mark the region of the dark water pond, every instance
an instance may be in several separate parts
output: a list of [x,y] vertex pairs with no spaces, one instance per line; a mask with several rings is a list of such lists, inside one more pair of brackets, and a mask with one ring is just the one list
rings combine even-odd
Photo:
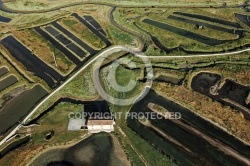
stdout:
[[250,120],[250,113],[244,109],[241,108],[235,104],[231,102],[223,100],[223,98],[228,99],[244,107],[249,109],[250,108],[250,104],[246,104],[245,100],[250,92],[250,88],[249,86],[245,86],[231,80],[225,80],[225,82],[221,88],[219,90],[217,85],[215,84],[219,81],[220,81],[221,77],[217,74],[203,72],[198,74],[192,79],[191,85],[192,89],[196,91],[222,103],[230,106],[243,113],[244,117],[249,120]]
[[29,165],[34,166],[38,166],[36,165],[45,166],[84,166],[82,165],[90,166],[101,165],[105,166],[112,165],[122,165],[122,163],[119,159],[119,156],[114,155],[114,146],[113,139],[110,134],[106,133],[97,133],[99,134],[94,134],[78,143],[68,148],[64,149],[59,149],[51,150],[42,154]]
[[[127,125],[145,139],[168,155],[172,158],[176,159],[179,164],[184,165],[195,165],[201,162],[214,165],[223,165],[227,162],[227,165],[231,165],[235,164],[237,165],[241,163],[220,151],[216,148],[196,135],[185,130],[179,126],[175,124],[169,120],[163,119],[159,120],[159,119],[150,120],[153,124],[162,130],[166,134],[177,140],[190,149],[199,156],[189,154],[182,151],[176,147],[176,146],[165,140],[157,134],[151,128],[143,126],[137,119],[133,119],[127,118]],[[220,141],[236,150],[240,153],[250,158],[250,147],[246,145],[234,137],[230,135],[221,129],[215,126],[211,123],[193,113],[188,109],[181,106],[159,95],[151,90],[146,97],[137,103],[132,107],[131,112],[150,112],[151,110],[147,108],[147,104],[151,102],[159,105],[171,112],[180,112],[182,116],[182,119],[186,121],[189,125],[193,126],[202,132],[214,139],[220,140]]]
[[88,54],[76,45],[73,43],[71,43],[67,45],[67,49],[68,48],[72,51],[78,56],[81,58],[85,57],[86,54]]
[[3,79],[3,80],[0,81],[0,91],[1,91],[14,84],[19,81],[17,79],[14,75],[11,75],[9,76],[8,77]]
[[2,22],[7,23],[11,21],[11,19],[0,15],[0,22]]
[[[1,43],[10,53],[14,58],[23,64],[28,71],[32,72],[37,76],[41,78],[52,88],[56,86],[60,83],[61,80],[64,80],[63,76],[62,76],[55,70],[40,59],[29,50],[16,39],[12,36],[8,36],[1,41]],[[53,81],[56,80],[56,82]]]
[[202,72],[202,73],[197,74],[193,79],[191,85],[192,89],[206,95],[209,93],[210,93],[210,88],[216,84],[221,78],[221,76],[217,74],[211,73]]
[[57,35],[56,37],[59,41],[65,45],[69,44],[70,43],[72,42],[63,35],[61,34]]
[[221,96],[221,98],[227,98],[237,103],[238,103],[243,106],[250,109],[250,104],[246,104],[245,100],[250,92],[250,87],[239,84],[238,83],[231,80],[226,80],[225,84],[221,87],[218,91],[219,96]]
[[10,71],[5,67],[1,67],[0,70],[0,77],[8,73]]
[[25,144],[30,140],[30,136],[26,136],[26,137],[19,139],[21,140],[15,141],[13,142],[8,145],[1,151],[0,152],[0,158],[1,158],[7,154],[9,152]]
[[235,17],[239,20],[245,24],[249,27],[250,27],[250,25],[249,16],[236,13],[235,12]]
[[59,31],[58,31],[54,28],[50,26],[46,26],[45,29],[53,36],[55,36],[59,34]]
[[47,92],[42,86],[38,85],[35,85],[33,88],[22,93],[18,96],[13,99],[0,110],[0,134],[4,134],[6,132],[12,127],[18,124],[31,110],[46,94],[47,96]]

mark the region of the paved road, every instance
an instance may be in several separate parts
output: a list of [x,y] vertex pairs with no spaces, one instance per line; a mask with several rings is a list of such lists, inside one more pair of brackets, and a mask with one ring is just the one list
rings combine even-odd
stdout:
[[55,94],[65,86],[71,81],[79,74],[96,60],[104,55],[111,54],[114,52],[119,52],[121,50],[126,48],[127,47],[119,46],[113,46],[101,52],[93,59],[84,66],[78,70],[75,74],[66,81],[50,94],[45,98],[29,113],[25,119],[23,119],[21,123],[16,127],[0,142],[0,146],[15,134],[22,125],[22,124],[26,124],[25,123],[39,108],[42,105]]
[[[108,54],[112,54],[113,52],[126,51],[130,51],[132,50],[128,48],[123,46],[113,46],[100,53],[93,59],[88,63],[76,72],[74,75],[61,85],[49,95],[40,102],[29,114],[22,122],[22,123],[19,125],[14,129],[0,142],[0,146],[15,134],[18,129],[22,126],[21,124],[23,124],[37,111],[39,107],[43,104],[72,80],[80,73],[85,69],[97,59],[102,56]],[[3,10],[7,12],[22,13],[35,13],[52,11],[71,6],[87,4],[96,4],[103,5],[114,6],[113,4],[105,3],[85,2],[77,3],[63,6],[47,10],[41,11],[33,11],[29,12],[25,11],[16,11],[9,9],[4,6],[3,5],[2,1],[0,0],[0,10]],[[245,52],[250,51],[250,48],[248,48],[243,50],[225,53],[211,54],[192,55],[178,56],[147,56],[150,58],[183,58],[202,57],[222,56],[238,54]],[[140,41],[140,45],[138,46],[141,48],[133,49],[133,51],[140,51],[143,46],[142,41]],[[112,15],[110,18],[111,22],[114,21]],[[110,14],[111,15],[115,8],[112,8]],[[147,57],[144,55],[140,55],[140,57]]]
[[208,54],[210,53],[206,54],[202,54],[192,55],[175,56],[168,55],[166,56],[148,56],[146,57],[153,58],[188,58],[203,57],[210,57],[221,56],[225,56],[238,54],[250,51],[250,48],[247,48],[242,50],[229,52],[223,53],[218,53]]

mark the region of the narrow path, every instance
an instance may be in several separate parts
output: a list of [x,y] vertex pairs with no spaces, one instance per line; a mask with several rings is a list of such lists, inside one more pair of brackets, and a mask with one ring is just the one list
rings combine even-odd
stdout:
[[138,45],[138,49],[142,51],[146,51],[146,47],[144,43],[143,38],[138,34],[137,33],[130,30],[120,25],[114,20],[114,16],[113,15],[116,8],[117,7],[112,7],[110,11],[109,12],[109,19],[110,23],[117,27],[117,28],[122,30],[130,34],[131,34],[138,39],[139,44]]
[[250,48],[247,48],[239,51],[235,51],[224,53],[220,53],[204,54],[190,55],[192,54],[186,55],[179,55],[171,56],[173,55],[161,56],[140,56],[143,57],[148,57],[153,59],[154,58],[160,58],[158,59],[167,58],[177,58],[175,59],[182,58],[189,58],[204,57],[209,57],[222,56],[226,56],[238,54],[250,51]]
[[[148,166],[149,165],[144,158],[138,151],[135,147],[134,149],[134,147],[129,139],[128,138],[128,142],[133,150],[134,150],[137,155],[146,166]],[[119,126],[118,130],[119,128],[119,131],[123,136],[129,138],[127,136],[121,128]]]

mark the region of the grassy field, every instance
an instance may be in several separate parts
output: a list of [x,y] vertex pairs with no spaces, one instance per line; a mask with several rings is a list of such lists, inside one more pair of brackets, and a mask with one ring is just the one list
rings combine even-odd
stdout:
[[62,95],[67,96],[72,98],[91,99],[95,98],[99,95],[98,94],[95,89],[93,81],[93,77],[92,68],[90,67],[80,74],[67,85],[65,89],[64,87],[59,93]]
[[124,67],[120,66],[117,67],[117,68],[115,77],[118,84],[122,86],[126,86],[130,81],[131,80],[136,81],[136,80],[140,75],[141,71],[140,70],[136,70],[135,73],[133,70],[125,69]]
[[180,79],[183,79],[185,76],[186,71],[185,73],[185,71],[181,71],[170,69],[158,68],[154,68],[153,72],[154,71],[155,78],[156,77],[160,75],[168,76]]
[[[126,85],[130,82],[128,81],[135,81],[136,83],[135,87],[130,91],[126,92],[118,92],[112,87],[115,85],[110,84],[109,78],[110,79],[108,68],[109,67],[106,67],[102,69],[100,73],[101,79],[101,80],[106,91],[106,93],[115,98],[122,99],[130,99],[130,98],[138,96],[142,91],[144,88],[142,83],[136,81],[137,79],[140,75],[141,71],[139,70],[138,70],[132,74],[133,73],[129,70],[124,69],[126,68],[120,67],[118,68],[116,72],[116,78],[115,78],[118,83],[118,85],[123,86],[121,85]],[[122,73],[122,75],[118,75],[118,73]],[[112,108],[111,106],[111,111],[113,111]],[[118,103],[116,104],[120,104],[122,103]],[[122,102],[121,100],[120,102]],[[131,74],[133,75],[130,75]]]

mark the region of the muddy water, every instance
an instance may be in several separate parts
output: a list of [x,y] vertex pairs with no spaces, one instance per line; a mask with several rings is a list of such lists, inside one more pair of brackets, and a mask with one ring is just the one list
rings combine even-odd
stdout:
[[2,134],[15,125],[19,124],[19,121],[28,114],[31,109],[46,95],[47,95],[47,91],[41,86],[40,85],[36,85],[31,89],[24,92],[12,100],[0,110],[0,134]]
[[78,143],[70,147],[66,148],[59,148],[48,151],[42,154],[35,159],[30,165],[35,166],[39,165],[40,166],[62,166],[66,165],[69,166],[76,165],[74,166],[87,165],[93,166],[96,165],[104,165],[102,166],[111,165],[115,165],[124,166],[129,164],[126,160],[125,154],[122,150],[121,147],[117,146],[117,140],[108,133],[97,133],[99,134],[94,134]]

